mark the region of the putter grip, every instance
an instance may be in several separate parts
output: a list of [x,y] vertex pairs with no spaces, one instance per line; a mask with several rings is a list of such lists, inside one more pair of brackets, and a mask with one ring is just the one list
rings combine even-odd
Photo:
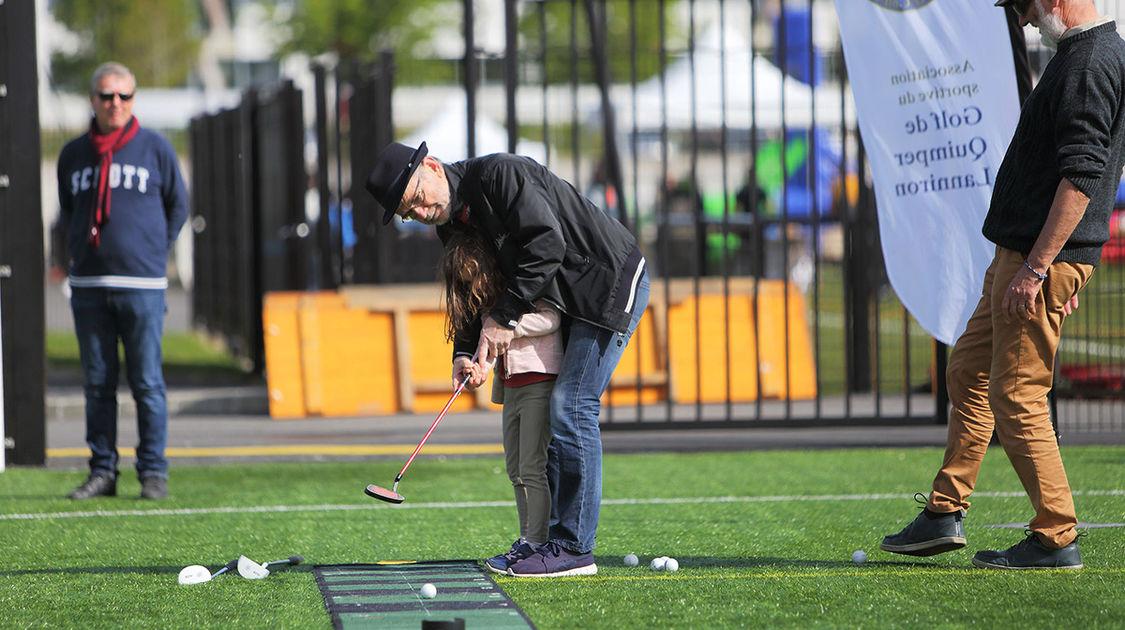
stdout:
[[300,564],[305,559],[300,555],[295,555],[289,558],[289,564],[294,565]]
[[229,572],[237,567],[238,560],[234,559],[218,570],[212,577],[214,577],[226,572]]

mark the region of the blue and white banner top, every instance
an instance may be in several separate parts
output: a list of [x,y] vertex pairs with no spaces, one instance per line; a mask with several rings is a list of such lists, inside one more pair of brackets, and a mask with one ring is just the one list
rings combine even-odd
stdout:
[[910,313],[935,339],[951,345],[964,329],[980,297],[981,285],[995,247],[980,234],[996,174],[1018,120],[1019,105],[1013,57],[1003,9],[980,0],[836,0],[843,49],[875,192],[883,252],[890,283]]

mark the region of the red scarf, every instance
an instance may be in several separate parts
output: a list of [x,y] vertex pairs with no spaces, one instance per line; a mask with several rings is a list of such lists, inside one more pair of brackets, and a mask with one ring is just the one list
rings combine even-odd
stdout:
[[108,221],[110,213],[110,198],[109,173],[113,160],[113,153],[126,145],[136,134],[139,128],[139,124],[134,115],[123,128],[107,134],[101,134],[96,125],[96,120],[91,121],[89,134],[95,150],[99,155],[100,161],[97,191],[93,201],[90,216],[89,241],[96,247],[99,245],[102,226]]

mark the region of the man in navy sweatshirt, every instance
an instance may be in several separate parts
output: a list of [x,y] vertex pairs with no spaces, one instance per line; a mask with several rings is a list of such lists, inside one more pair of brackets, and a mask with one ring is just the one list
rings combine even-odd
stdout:
[[962,524],[990,438],[994,429],[1035,510],[1026,538],[1004,551],[981,550],[971,560],[978,567],[1000,569],[1081,569],[1075,505],[1050,419],[1047,401],[1063,320],[1078,305],[1078,293],[1088,282],[1109,237],[1109,219],[1125,159],[1125,45],[1113,20],[1099,17],[1092,0],[998,0],[1017,15],[1021,26],[1036,25],[1046,45],[1058,48],[1023,106],[1017,127],[999,170],[982,233],[997,246],[995,256],[985,276],[982,298],[950,356],[946,378],[952,406],[945,457],[921,514],[898,534],[887,536],[880,547],[885,551],[924,557],[963,547],[967,542]]
[[167,461],[164,455],[167,430],[166,390],[162,370],[162,339],[168,254],[188,214],[188,199],[175,152],[168,141],[151,130],[141,128],[132,113],[136,86],[134,76],[125,66],[111,62],[100,65],[92,75],[89,98],[94,115],[88,132],[70,141],[59,155],[57,175],[61,212],[60,223],[65,229],[71,304],[84,375],[86,407],[86,440],[91,452],[89,478],[68,495],[72,500],[115,495],[118,470],[117,431],[118,339],[124,347],[127,377],[137,408],[139,443],[136,449],[136,469],[142,485],[141,498],[161,499],[167,496]]

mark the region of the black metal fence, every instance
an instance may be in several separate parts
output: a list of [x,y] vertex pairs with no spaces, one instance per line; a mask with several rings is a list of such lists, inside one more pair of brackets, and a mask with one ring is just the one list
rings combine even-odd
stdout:
[[305,197],[309,184],[304,162],[305,133],[300,92],[288,82],[247,92],[238,108],[193,119],[189,129],[193,170],[191,227],[194,233],[194,289],[192,293],[192,311],[195,325],[223,338],[233,354],[255,371],[263,370],[262,299],[266,291],[309,289],[314,267],[309,226],[306,219]]
[[[607,428],[733,426],[940,422],[945,419],[944,370],[947,348],[933,340],[904,309],[886,280],[862,143],[857,133],[838,42],[821,42],[824,22],[834,22],[831,3],[638,0],[505,0],[505,48],[501,53],[476,49],[473,0],[462,0],[467,54],[459,63],[465,106],[467,156],[483,153],[471,121],[484,116],[503,122],[510,152],[522,141],[538,142],[545,163],[633,229],[650,263],[656,301],[669,305],[684,286],[697,302],[684,318],[662,322],[656,336],[635,341],[669,347],[675,338],[692,337],[691,378],[672,384],[690,404],[644,403],[645,382],[637,376],[635,403],[609,406],[602,422]],[[299,128],[299,103],[290,86],[276,93],[251,93],[235,115],[228,112],[192,124],[193,156],[196,165],[197,295],[197,321],[231,338],[260,367],[260,298],[266,290],[433,280],[438,247],[432,232],[396,222],[382,227],[362,184],[376,151],[415,123],[409,105],[394,108],[394,61],[385,54],[375,65],[316,69],[316,122],[308,135]],[[1121,383],[1125,368],[1121,259],[1110,254],[1083,297],[1082,309],[1068,323],[1060,359],[1058,414],[1062,431],[1121,427]],[[314,237],[303,238],[305,171],[300,159],[307,135],[316,137],[316,160],[310,184],[320,194]],[[741,297],[753,297],[752,321],[762,322],[757,303],[775,289],[782,304],[769,333],[741,337]],[[794,357],[770,354],[778,343],[786,350],[806,342],[812,362],[800,374]],[[740,382],[751,372],[760,394],[743,401]],[[630,371],[640,375],[653,348],[640,347]],[[766,393],[760,385],[780,372],[778,391]],[[711,379],[723,382],[719,396],[706,395]],[[719,316],[699,305],[708,291]],[[802,394],[796,384],[806,378],[814,385]],[[1125,235],[1125,223],[1115,224],[1115,239]],[[664,376],[675,370],[664,355]]]

